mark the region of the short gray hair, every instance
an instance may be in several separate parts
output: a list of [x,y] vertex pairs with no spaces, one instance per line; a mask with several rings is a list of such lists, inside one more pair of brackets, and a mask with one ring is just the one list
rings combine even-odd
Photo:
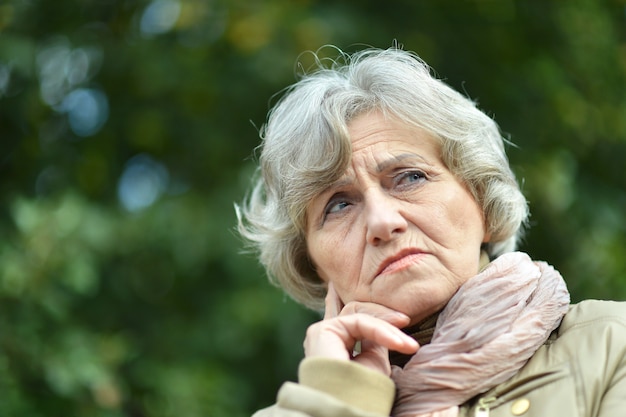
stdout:
[[503,253],[515,250],[528,216],[527,203],[510,168],[504,148],[505,140],[493,120],[477,108],[476,104],[432,75],[430,67],[414,54],[394,47],[389,49],[368,49],[350,55],[342,53],[327,66],[317,57],[317,67],[288,88],[270,112],[260,135],[262,140],[258,172],[253,188],[241,206],[236,206],[239,231],[258,255],[272,282],[280,286],[295,300],[313,309],[322,309],[326,286],[317,274],[307,254],[306,235],[306,210],[311,200],[342,175],[350,162],[351,146],[347,125],[357,116],[375,110],[427,131],[441,143],[442,160],[449,170],[466,185],[483,211],[487,230],[491,233],[491,240],[483,246],[492,259]]

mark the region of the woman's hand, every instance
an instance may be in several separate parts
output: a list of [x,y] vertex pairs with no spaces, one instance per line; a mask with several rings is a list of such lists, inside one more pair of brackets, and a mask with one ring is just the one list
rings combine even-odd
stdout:
[[[325,300],[325,315],[323,320],[312,325],[308,329],[304,343],[305,355],[309,357],[319,356],[344,360],[353,360],[361,364],[386,375],[390,375],[391,369],[388,357],[388,349],[408,354],[415,353],[419,347],[416,341],[401,331],[399,327],[406,326],[410,320],[406,315],[378,304],[362,302],[351,302],[344,306],[335,291],[333,286],[329,283],[328,293]],[[355,345],[361,341],[360,353],[354,354]]]

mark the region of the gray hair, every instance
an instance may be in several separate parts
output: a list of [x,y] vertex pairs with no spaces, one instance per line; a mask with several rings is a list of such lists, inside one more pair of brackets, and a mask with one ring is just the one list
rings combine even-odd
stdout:
[[239,232],[256,251],[272,282],[280,286],[295,300],[313,309],[322,309],[326,288],[308,258],[306,239],[306,210],[311,200],[340,177],[350,163],[351,147],[347,126],[354,117],[374,110],[425,130],[440,142],[442,160],[449,170],[466,185],[483,211],[487,230],[491,235],[491,241],[483,245],[490,258],[515,250],[528,216],[527,203],[510,168],[498,126],[471,101],[432,75],[430,67],[413,53],[394,48],[384,50],[369,49],[349,55],[341,53],[339,59],[326,66],[316,55],[317,66],[288,89],[271,111],[260,135],[262,140],[258,174],[253,188],[241,206],[236,206]]

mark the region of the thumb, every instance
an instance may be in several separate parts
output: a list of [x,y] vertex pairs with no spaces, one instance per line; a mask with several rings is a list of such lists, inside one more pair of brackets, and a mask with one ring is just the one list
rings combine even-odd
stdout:
[[336,291],[331,281],[328,284],[327,294],[325,298],[325,303],[324,320],[328,319],[333,318],[338,316],[343,309],[344,305]]

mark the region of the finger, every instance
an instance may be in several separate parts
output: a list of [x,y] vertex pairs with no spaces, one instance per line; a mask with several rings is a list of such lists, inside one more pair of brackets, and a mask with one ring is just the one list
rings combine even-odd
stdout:
[[325,310],[324,319],[328,319],[333,318],[338,316],[344,306],[342,302],[334,288],[333,282],[329,282],[328,287],[327,294],[325,298]]
[[377,303],[353,301],[345,305],[345,306],[341,311],[340,316],[362,313],[375,317],[390,323],[397,327],[403,327],[409,324],[410,318],[405,314]]
[[[346,327],[350,332],[351,336],[357,340],[370,341],[367,345],[371,345],[371,343],[404,353],[414,353],[420,345],[411,337],[403,332],[395,326],[381,319],[362,313],[346,316],[346,319],[351,318],[348,322]],[[344,317],[338,317],[339,321]]]
[[413,353],[417,350],[418,346],[416,341],[388,322],[366,314],[352,314],[321,321],[309,327],[305,341],[305,355],[310,356],[324,356],[342,358],[349,356],[348,352],[352,352],[357,340],[366,340],[389,349],[408,354]]
[[361,352],[353,358],[354,361],[369,368],[380,370],[383,374],[390,375],[391,373],[391,365],[389,361],[388,350],[384,347],[376,344],[367,340],[363,340],[361,343]]

